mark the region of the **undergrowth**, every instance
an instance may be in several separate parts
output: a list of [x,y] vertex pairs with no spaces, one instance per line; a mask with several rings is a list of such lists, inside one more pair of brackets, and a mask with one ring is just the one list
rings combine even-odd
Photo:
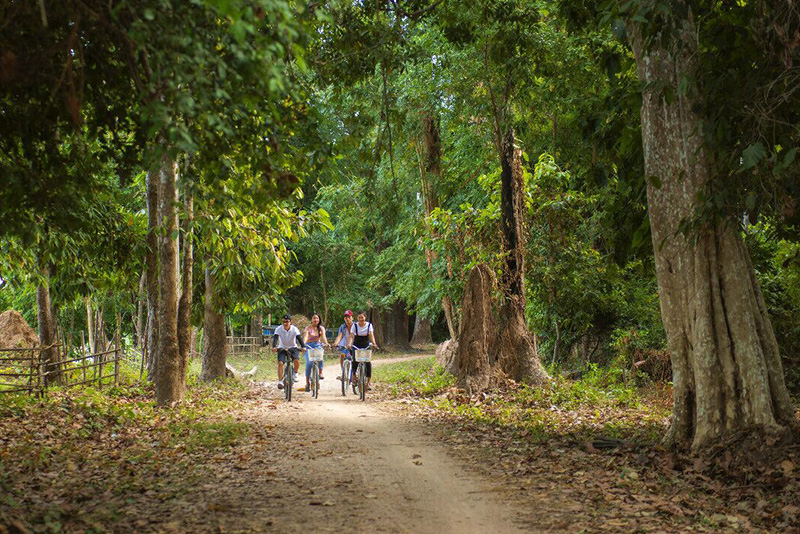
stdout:
[[456,379],[430,358],[388,365],[376,369],[375,373],[378,380],[389,384],[389,393],[396,397],[416,397],[421,404],[442,414],[499,427],[534,441],[566,438],[577,440],[584,440],[599,437],[656,442],[663,435],[670,411],[667,390],[652,385],[646,390],[622,383],[615,371],[593,366],[578,380],[569,380],[556,375],[547,386],[535,387],[511,382],[471,397],[453,387]]

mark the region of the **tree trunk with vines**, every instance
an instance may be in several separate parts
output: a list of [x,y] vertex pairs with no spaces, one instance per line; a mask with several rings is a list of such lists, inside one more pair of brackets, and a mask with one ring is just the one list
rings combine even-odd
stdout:
[[[690,239],[681,233],[680,224],[695,215],[695,201],[713,176],[702,137],[702,102],[694,90],[679,91],[682,79],[694,80],[698,45],[691,10],[686,9],[687,16],[674,22],[667,39],[646,40],[638,23],[628,25],[640,78],[644,87],[641,117],[649,211],[662,316],[671,355],[674,389],[674,410],[671,426],[665,440],[668,445],[698,449],[715,444],[725,436],[743,430],[758,429],[758,434],[776,433],[796,424],[793,407],[786,388],[778,347],[751,261],[735,221],[718,218],[705,221]],[[674,98],[665,97],[664,87],[673,90]]]

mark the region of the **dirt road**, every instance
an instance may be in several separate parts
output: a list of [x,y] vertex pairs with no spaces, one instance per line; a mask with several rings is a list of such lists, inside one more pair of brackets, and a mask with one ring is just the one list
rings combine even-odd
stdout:
[[[312,399],[309,393],[296,391],[292,403],[285,402],[280,391],[270,384],[263,391],[264,400],[242,417],[258,426],[259,431],[235,453],[248,455],[249,462],[232,470],[218,470],[216,479],[208,485],[215,502],[207,502],[203,507],[213,511],[211,525],[205,520],[202,527],[214,526],[219,531],[442,533],[521,532],[513,523],[514,509],[499,500],[494,488],[454,460],[421,424],[382,409],[380,402],[369,396],[364,404],[351,394],[341,397],[340,382],[331,374],[323,381],[319,399]],[[176,527],[180,530],[201,527],[200,522],[188,521],[184,518]]]

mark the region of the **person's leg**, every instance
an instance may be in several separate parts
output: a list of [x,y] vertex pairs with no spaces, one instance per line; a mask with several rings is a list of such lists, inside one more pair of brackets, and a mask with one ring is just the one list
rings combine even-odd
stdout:
[[279,350],[278,355],[278,362],[277,366],[278,382],[278,387],[279,389],[283,388],[283,383],[284,363],[285,355],[280,352]]
[[372,372],[372,363],[368,361],[365,365],[365,374],[367,381],[367,386],[369,389],[370,385],[371,378]]
[[294,362],[294,371],[296,375],[299,371],[299,354],[296,348],[292,353],[292,357]]
[[305,370],[306,386],[306,390],[310,390],[310,380],[311,366],[309,354],[309,350],[307,347],[304,352]]

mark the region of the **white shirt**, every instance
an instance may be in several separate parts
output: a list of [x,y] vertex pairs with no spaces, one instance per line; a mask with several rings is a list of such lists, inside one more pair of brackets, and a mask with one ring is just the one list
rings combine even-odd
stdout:
[[360,327],[355,321],[350,329],[354,336],[368,336],[370,332],[373,332],[372,324],[369,322],[365,323],[364,327]]
[[279,337],[278,348],[284,349],[293,348],[299,348],[295,337],[300,335],[300,332],[295,325],[291,325],[288,330],[282,325],[274,331]]

